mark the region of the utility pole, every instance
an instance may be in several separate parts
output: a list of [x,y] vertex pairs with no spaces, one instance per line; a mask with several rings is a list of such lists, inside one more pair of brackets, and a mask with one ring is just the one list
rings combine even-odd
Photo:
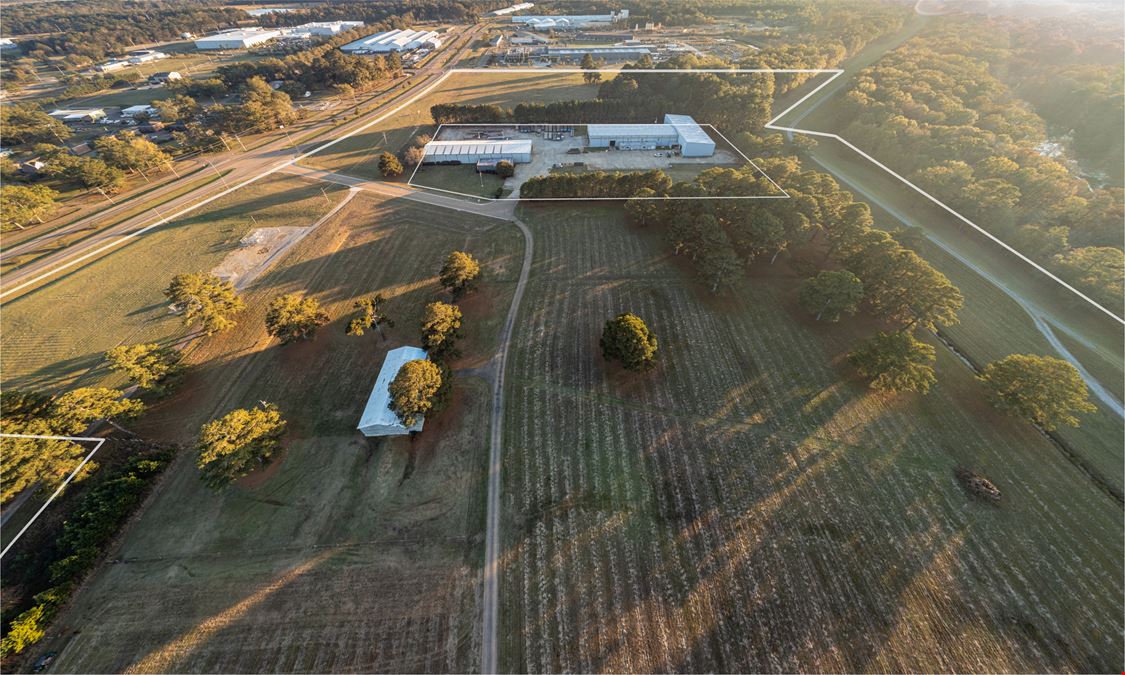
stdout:
[[99,191],[105,199],[109,201],[111,204],[116,205],[116,202],[111,198],[108,195],[101,187],[94,188]]
[[207,162],[218,176],[223,183],[225,187],[229,187],[224,175],[220,172],[209,159]]

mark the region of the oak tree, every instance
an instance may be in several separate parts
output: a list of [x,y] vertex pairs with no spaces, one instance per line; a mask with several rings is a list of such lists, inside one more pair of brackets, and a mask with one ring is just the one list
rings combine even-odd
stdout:
[[641,318],[631,313],[624,313],[606,322],[600,344],[605,359],[619,361],[625,369],[636,372],[649,369],[654,366],[658,343],[656,337]]
[[286,423],[275,404],[263,403],[251,409],[237,409],[220,418],[203,425],[197,443],[197,467],[201,470],[202,478],[209,487],[218,489],[246,475],[255,467],[267,462],[280,445],[280,440],[286,429]]
[[992,404],[1002,411],[1027,418],[1045,429],[1052,430],[1060,425],[1079,426],[1078,414],[1095,412],[1096,407],[1089,402],[1087,386],[1078,370],[1069,362],[1054,357],[1020,354],[1013,354],[985,366],[979,379],[987,386]]

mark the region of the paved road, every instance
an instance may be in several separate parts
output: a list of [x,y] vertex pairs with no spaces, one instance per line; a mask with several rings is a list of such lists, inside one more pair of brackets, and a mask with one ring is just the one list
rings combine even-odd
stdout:
[[[325,139],[319,138],[292,146],[289,137],[284,135],[256,149],[221,160],[220,166],[231,171],[224,178],[172,199],[156,209],[148,210],[16,270],[3,275],[0,300],[10,299],[26,286],[31,286],[46,275],[71,267],[161,223],[164,217],[212,201],[237,186],[275,172],[298,157],[321,145]],[[333,143],[355,133],[427,92],[448,74],[446,67],[457,62],[482,28],[477,24],[461,34],[462,43],[455,51],[451,44],[449,55],[443,59],[436,59],[412,76],[415,86],[382,104],[364,116],[334,128],[328,119],[316,127],[334,136]],[[181,186],[178,180],[128,204],[127,209],[156,201]],[[71,231],[75,228],[90,225],[86,219],[64,229]]]

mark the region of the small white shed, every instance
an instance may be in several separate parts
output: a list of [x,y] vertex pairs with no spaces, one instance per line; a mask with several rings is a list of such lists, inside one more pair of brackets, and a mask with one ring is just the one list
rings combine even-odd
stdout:
[[390,398],[389,385],[405,363],[415,360],[424,360],[428,358],[425,350],[416,347],[404,346],[388,352],[360,420],[357,429],[367,437],[403,435],[422,430],[424,420],[421,415],[412,427],[405,427],[390,406]]

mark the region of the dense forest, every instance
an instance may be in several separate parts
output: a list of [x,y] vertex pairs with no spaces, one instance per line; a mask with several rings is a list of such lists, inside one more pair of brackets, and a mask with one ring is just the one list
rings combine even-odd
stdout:
[[38,59],[54,56],[69,56],[73,66],[81,66],[124,51],[133,45],[176,39],[184,31],[200,34],[235,26],[240,21],[248,18],[244,11],[227,7],[213,0],[145,0],[141,2],[116,2],[112,0],[75,0],[67,3],[36,3],[18,4],[5,7],[3,34],[15,39],[25,54]]
[[[1047,125],[1034,109],[993,73],[1011,48],[996,43],[1000,28],[974,20],[950,19],[924,32],[861,73],[838,107],[849,123],[843,135],[900,171],[953,207],[1108,306],[1121,306],[1124,262],[1121,189],[1092,187],[1042,147],[1049,136]],[[1116,132],[1108,136],[1120,142],[1120,124]],[[1092,123],[1095,129],[1107,121],[1099,118]],[[1114,105],[1106,95],[1105,107]]]
[[335,0],[324,3],[320,2],[303,7],[298,11],[272,13],[255,18],[262,26],[282,26],[295,25],[313,21],[356,20],[370,24],[393,20],[403,26],[422,21],[447,21],[459,23],[472,23],[483,13],[512,4],[502,0]]

